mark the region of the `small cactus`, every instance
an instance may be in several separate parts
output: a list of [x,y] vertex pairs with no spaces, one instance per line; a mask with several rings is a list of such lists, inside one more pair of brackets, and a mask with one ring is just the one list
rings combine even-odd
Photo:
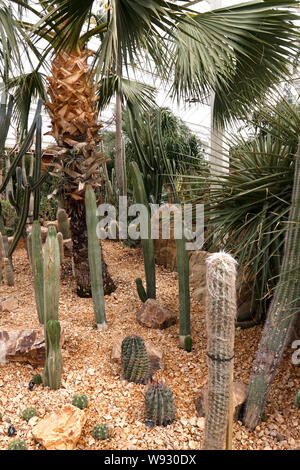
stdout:
[[32,380],[33,381],[35,385],[39,385],[42,384],[42,378],[40,374],[35,374]]
[[105,440],[109,438],[110,437],[110,433],[109,428],[106,423],[100,423],[95,426],[93,430],[93,437],[97,440]]
[[61,232],[58,232],[57,234],[57,238],[59,246],[60,258],[60,263],[62,264],[64,261],[64,251],[63,236]]
[[28,450],[25,442],[19,439],[15,439],[17,440],[12,441],[8,446],[7,450]]
[[9,259],[8,258],[4,258],[4,265],[5,275],[6,281],[8,286],[14,286],[14,275],[12,267]]
[[146,392],[145,396],[146,416],[147,422],[152,421],[155,425],[166,426],[173,422],[175,418],[176,410],[174,403],[172,390],[164,383],[157,383],[159,382],[150,384]]
[[33,407],[28,407],[30,408],[26,408],[22,413],[22,416],[25,421],[29,421],[32,417],[37,416],[37,413],[35,408]]
[[83,395],[74,395],[72,402],[72,405],[77,407],[81,409],[84,409],[88,407],[88,399],[86,395],[82,394]]
[[300,410],[300,389],[299,389],[296,394],[295,403],[298,409]]
[[68,218],[67,214],[65,210],[61,208],[59,208],[57,212],[58,230],[58,231],[62,233],[63,237],[63,239],[67,239],[71,238],[71,237]]
[[122,341],[121,350],[121,358],[124,376],[127,381],[132,382],[145,384],[149,379],[150,375],[149,370],[149,361],[147,352],[145,344],[142,338],[138,336],[128,336]]
[[147,299],[148,299],[147,294],[143,285],[142,280],[141,278],[137,278],[135,282],[136,282],[137,292],[141,301],[144,303],[145,303]]

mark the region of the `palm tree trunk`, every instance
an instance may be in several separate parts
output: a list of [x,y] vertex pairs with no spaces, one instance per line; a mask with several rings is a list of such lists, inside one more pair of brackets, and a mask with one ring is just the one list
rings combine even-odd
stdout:
[[300,284],[300,154],[300,140],[296,156],[293,189],[291,205],[285,239],[284,253],[279,280],[270,307],[255,361],[250,379],[244,422],[247,427],[253,430],[259,423],[263,415],[268,395],[277,369],[281,361],[286,346],[289,340],[293,325],[299,312]]

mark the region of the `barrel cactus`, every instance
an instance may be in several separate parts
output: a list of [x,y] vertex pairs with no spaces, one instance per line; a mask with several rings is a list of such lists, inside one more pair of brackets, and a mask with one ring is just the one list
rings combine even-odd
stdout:
[[22,415],[23,419],[26,421],[28,421],[33,417],[37,416],[37,413],[35,408],[34,407],[30,407],[23,410]]
[[295,403],[298,409],[300,410],[300,389],[299,389],[296,394]]
[[162,426],[166,426],[170,424],[174,421],[176,412],[176,408],[175,408],[172,390],[164,383],[155,382],[155,383],[150,384],[146,392],[145,396],[146,416],[147,420],[152,421],[156,425]]
[[124,377],[127,381],[132,382],[145,384],[149,380],[150,376],[149,367],[149,361],[147,352],[145,344],[142,338],[138,336],[126,336],[122,342],[121,349],[121,359]]
[[51,389],[56,390],[60,388],[61,384],[62,368],[63,364],[61,351],[60,348],[60,338],[61,330],[60,323],[56,320],[49,320],[46,326],[47,342],[47,358],[46,358],[48,378],[48,384]]
[[95,426],[93,430],[93,437],[97,440],[105,440],[109,438],[110,437],[110,433],[109,428],[106,423],[100,423]]
[[88,407],[88,399],[86,395],[82,394],[80,395],[74,395],[72,402],[72,405],[77,407],[81,409],[84,409]]
[[25,442],[19,439],[16,439],[9,444],[7,449],[10,450],[28,450]]

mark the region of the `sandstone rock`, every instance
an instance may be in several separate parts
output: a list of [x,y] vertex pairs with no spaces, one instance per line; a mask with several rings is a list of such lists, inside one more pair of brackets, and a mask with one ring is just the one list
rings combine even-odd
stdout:
[[65,406],[42,419],[32,430],[32,434],[35,440],[41,444],[48,450],[74,450],[79,439],[86,420],[85,412],[72,405],[65,405]]
[[[239,417],[242,407],[246,400],[247,396],[247,385],[241,382],[234,382],[233,401],[234,414],[233,417],[234,421],[238,421]],[[205,417],[207,408],[207,395],[208,389],[205,385],[197,397],[195,401],[196,413],[198,417]]]
[[[149,341],[145,341],[147,351],[150,364],[150,368],[151,372],[160,369],[164,369],[164,355],[162,351],[157,348]],[[110,359],[111,357],[111,362],[121,366],[121,345],[123,340],[125,336],[124,336],[114,342],[112,349]]]
[[[45,360],[45,351],[44,330],[42,326],[41,328],[31,329],[22,329],[8,330],[0,329],[0,348],[2,361],[27,362],[34,365],[42,365]],[[62,328],[60,344],[63,345],[64,339],[64,332]]]
[[15,311],[18,307],[18,300],[16,297],[12,296],[1,300],[0,303],[0,312],[2,311],[11,312]]
[[177,316],[174,312],[169,309],[158,304],[157,300],[151,299],[147,299],[147,301],[145,302],[137,313],[136,317],[138,322],[143,326],[150,328],[164,329],[176,323]]

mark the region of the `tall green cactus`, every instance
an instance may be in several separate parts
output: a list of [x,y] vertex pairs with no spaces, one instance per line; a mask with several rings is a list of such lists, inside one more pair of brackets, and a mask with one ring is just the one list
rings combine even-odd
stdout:
[[0,285],[2,284],[4,269],[4,252],[3,237],[1,231],[0,232]]
[[47,343],[47,356],[46,360],[47,364],[48,384],[51,389],[56,390],[60,388],[61,384],[62,369],[63,365],[62,356],[60,348],[60,338],[61,330],[60,323],[56,320],[49,320],[46,325]]
[[70,230],[69,225],[68,217],[66,212],[65,209],[61,208],[60,207],[57,211],[58,231],[63,234],[63,239],[67,239],[71,238]]
[[130,168],[135,198],[137,203],[142,204],[147,208],[147,220],[143,221],[147,225],[148,229],[148,239],[141,239],[143,252],[145,273],[146,279],[146,289],[147,297],[155,299],[156,297],[156,284],[155,267],[154,246],[153,241],[151,237],[151,224],[150,211],[142,176],[136,162],[130,162]]
[[235,285],[236,277],[235,260],[228,254],[221,252],[209,256],[206,262],[207,266],[206,280],[207,286],[207,314],[206,312],[208,344],[207,348],[208,364],[208,411],[206,416],[205,425],[203,449],[208,450],[223,450],[225,443],[228,424],[230,402],[232,394],[232,382],[235,326],[236,314],[236,289]]
[[59,247],[60,255],[60,259],[61,265],[64,261],[64,251],[63,236],[61,232],[59,232],[58,231],[57,236]]
[[85,195],[86,215],[86,221],[88,233],[88,254],[90,271],[92,294],[95,317],[98,329],[107,330],[107,325],[105,309],[103,285],[101,251],[100,243],[97,234],[97,226],[98,222],[97,213],[96,197],[93,188],[88,184]]
[[288,342],[293,325],[299,311],[300,284],[300,170],[300,138],[295,159],[294,177],[290,211],[285,236],[284,253],[279,277],[269,309],[250,379],[244,421],[246,426],[253,430],[258,425],[263,415],[268,395],[277,369],[281,361],[286,346]]
[[[42,246],[41,234],[41,230],[40,225],[38,221],[34,221],[32,226],[31,239],[31,256],[32,268],[34,280],[34,285],[36,304],[39,321],[40,324],[44,324],[44,264]],[[30,247],[29,252],[30,254]]]
[[189,279],[189,257],[188,252],[186,249],[186,241],[184,236],[181,237],[183,238],[175,240],[176,244],[177,266],[178,276],[179,298],[179,320],[180,324],[179,329],[179,344],[181,348],[183,348],[189,352],[191,349],[191,342],[190,311],[190,302]]
[[138,336],[128,336],[122,341],[121,350],[121,359],[123,370],[124,377],[127,381],[131,382],[140,383],[145,383],[149,380],[150,376],[149,360],[145,344],[142,338]]

